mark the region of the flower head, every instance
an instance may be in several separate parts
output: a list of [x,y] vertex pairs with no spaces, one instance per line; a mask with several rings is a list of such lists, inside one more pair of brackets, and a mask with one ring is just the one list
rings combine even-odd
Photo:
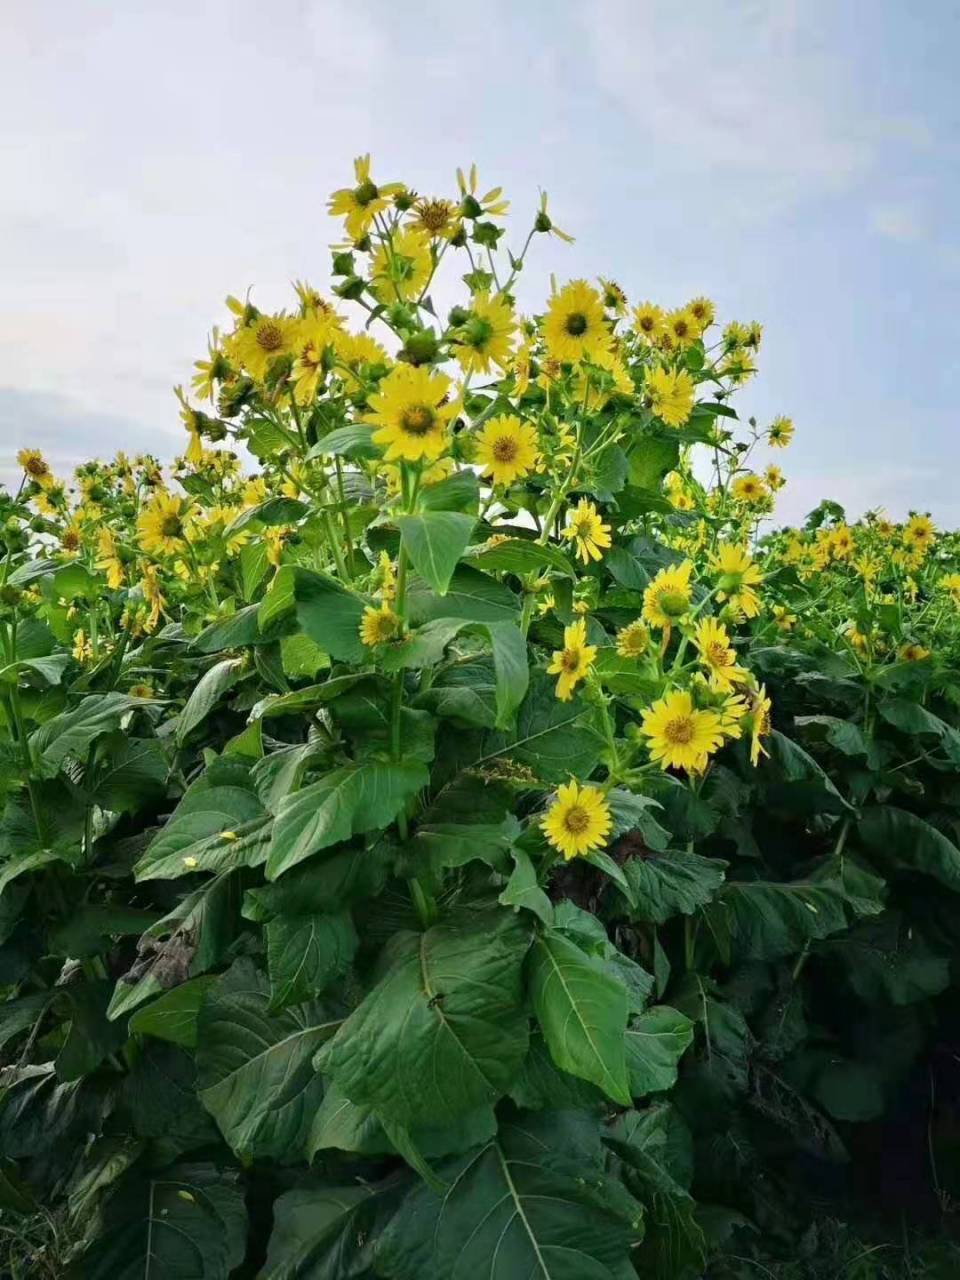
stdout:
[[374,291],[380,301],[386,305],[418,299],[430,281],[434,266],[429,240],[412,226],[393,234],[390,243],[381,242],[372,258],[371,277]]
[[637,619],[617,632],[616,639],[616,649],[619,656],[626,658],[639,658],[645,653],[649,645],[650,638],[647,628],[641,620]]
[[649,345],[654,345],[659,339],[665,330],[665,316],[663,310],[658,306],[650,302],[643,302],[635,308],[633,317],[635,330],[640,338]]
[[760,611],[760,601],[755,589],[763,581],[763,575],[746,550],[731,543],[721,543],[711,558],[711,567],[719,576],[717,598],[721,602],[729,600],[732,606],[749,618],[757,616]]
[[568,512],[567,524],[562,531],[562,537],[573,540],[578,558],[586,565],[590,560],[599,561],[602,557],[602,550],[611,546],[610,527],[603,523],[594,504],[586,499],[581,498],[576,508]]
[[585,678],[596,655],[597,647],[586,643],[586,621],[582,618],[564,628],[564,646],[562,650],[554,651],[551,665],[547,668],[548,673],[558,675],[556,695],[560,700],[566,701],[570,699],[577,684]]
[[684,425],[690,416],[695,399],[695,386],[689,373],[685,371],[673,371],[662,368],[655,368],[647,372],[643,388],[650,401],[651,411],[667,425],[677,427]]
[[362,238],[369,228],[377,214],[387,207],[389,199],[403,190],[403,183],[390,183],[379,186],[372,181],[370,174],[370,155],[358,156],[354,161],[355,187],[336,190],[331,196],[328,207],[331,215],[345,218],[345,231],[354,240]]
[[479,293],[473,298],[470,316],[459,329],[454,353],[464,373],[488,373],[492,362],[504,369],[512,359],[512,344],[517,325],[510,303],[500,295],[492,298],[486,293]]
[[255,382],[263,382],[274,362],[281,357],[292,354],[297,327],[297,320],[279,313],[279,315],[259,315],[238,329],[224,341],[224,345],[228,356],[245,370]]
[[575,363],[607,349],[610,344],[610,333],[605,320],[603,301],[599,292],[583,280],[573,280],[551,298],[543,325],[544,336],[548,355],[559,361]]
[[568,860],[605,845],[612,826],[612,820],[608,804],[601,791],[593,786],[580,787],[574,779],[558,788],[556,798],[541,823],[547,839]]
[[522,422],[517,416],[506,414],[489,419],[482,428],[476,440],[475,461],[481,465],[481,474],[489,476],[494,485],[508,485],[532,471],[537,461],[537,432],[531,424]]
[[925,553],[932,544],[935,536],[935,529],[932,521],[927,515],[912,515],[904,528],[902,534],[902,543],[910,550],[917,553]]
[[736,654],[730,644],[730,639],[725,627],[713,617],[702,619],[694,631],[694,643],[698,650],[700,661],[708,673],[710,688],[718,692],[729,692],[737,685],[749,680],[749,673],[736,665]]
[[143,550],[150,554],[172,554],[180,551],[186,546],[186,509],[182,499],[162,489],[144,508],[137,520],[139,543]]
[[775,448],[785,448],[791,443],[795,430],[793,421],[789,417],[777,416],[771,423],[767,432],[767,438],[770,445]]
[[689,607],[691,596],[690,579],[693,567],[692,561],[686,560],[677,566],[669,566],[659,571],[644,591],[643,617],[650,625],[661,628],[668,628],[686,613]]
[[690,692],[675,690],[656,702],[642,714],[641,732],[649,741],[651,759],[660,764],[662,769],[677,768],[692,773],[702,772],[710,757],[723,743],[720,714],[713,710],[696,710]]
[[368,605],[364,610],[359,628],[359,634],[363,645],[373,648],[396,637],[400,623],[399,617],[386,601],[378,609]]
[[384,456],[387,461],[402,459],[413,461],[424,459],[435,460],[447,449],[449,440],[448,423],[458,410],[458,404],[447,400],[451,380],[445,375],[433,372],[427,367],[402,364],[395,367],[381,382],[377,393],[371,396],[369,402],[372,411],[364,420],[377,427],[373,437],[374,443],[387,447]]

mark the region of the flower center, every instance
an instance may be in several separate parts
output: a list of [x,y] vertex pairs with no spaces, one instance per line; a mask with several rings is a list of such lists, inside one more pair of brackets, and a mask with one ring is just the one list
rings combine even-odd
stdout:
[[259,326],[256,333],[256,343],[264,352],[274,352],[280,350],[283,345],[283,333],[280,326],[268,320]]
[[654,317],[650,315],[644,315],[639,318],[639,328],[648,333],[652,331],[654,327]]
[[65,550],[76,550],[79,546],[80,542],[79,537],[75,531],[68,530],[63,534],[62,543]]
[[164,516],[160,525],[160,529],[163,536],[172,538],[179,537],[182,531],[182,524],[178,515],[171,513]]
[[439,199],[424,202],[420,208],[419,214],[421,224],[432,233],[437,233],[443,230],[450,220],[453,211],[451,206],[447,201]]
[[578,805],[574,805],[566,814],[564,820],[564,826],[569,833],[575,835],[583,834],[588,828],[590,824],[590,817],[586,810]]
[[729,665],[729,653],[727,647],[718,642],[712,642],[707,647],[705,654],[706,659],[709,665],[716,667],[721,667]]
[[668,742],[674,745],[688,745],[694,738],[694,722],[690,716],[682,716],[668,722],[664,728],[664,736]]
[[580,659],[580,651],[576,649],[565,648],[562,652],[560,660],[560,665],[565,672],[572,673],[578,670]]
[[511,437],[505,436],[500,436],[494,442],[492,448],[493,457],[499,462],[505,463],[516,461],[518,449],[516,440]]
[[566,331],[570,336],[580,336],[585,333],[588,326],[587,318],[583,313],[575,312],[569,315],[566,319],[565,325]]
[[408,434],[419,437],[428,433],[433,427],[436,420],[434,411],[430,406],[421,404],[413,404],[404,409],[400,416],[400,428]]
[[583,517],[574,521],[574,526],[576,537],[582,540],[588,540],[592,537],[593,527],[593,523],[591,517]]
[[376,199],[379,193],[377,186],[368,179],[354,189],[354,197],[358,206],[365,207],[369,205],[372,201]]
[[464,327],[463,336],[465,344],[479,351],[483,349],[493,335],[493,328],[489,321],[480,317],[472,317]]
[[667,590],[660,595],[658,603],[663,613],[670,617],[680,617],[686,611],[688,602],[686,596],[681,592]]

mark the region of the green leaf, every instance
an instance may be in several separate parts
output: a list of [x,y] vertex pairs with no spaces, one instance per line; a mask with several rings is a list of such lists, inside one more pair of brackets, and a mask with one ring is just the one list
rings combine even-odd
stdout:
[[717,859],[686,852],[665,850],[632,857],[623,866],[623,872],[632,890],[635,905],[631,913],[634,918],[660,924],[677,914],[692,915],[714,897],[722,885],[727,864]]
[[339,1024],[326,1018],[317,1005],[304,1005],[270,1014],[266,980],[248,960],[240,960],[206,992],[199,1014],[197,1057],[199,1097],[232,1148],[240,1155],[288,1160],[304,1151],[312,1117],[322,1098],[323,1086],[312,1065],[313,1055]]
[[178,746],[182,746],[192,730],[198,726],[214,708],[226,692],[234,686],[244,673],[244,659],[230,658],[217,663],[206,672],[194,688],[177,721],[175,739]]
[[466,563],[486,572],[507,572],[518,575],[551,570],[567,577],[575,578],[575,572],[564,552],[552,544],[542,545],[538,542],[521,538],[513,538],[473,553]]
[[192,648],[202,653],[211,654],[228,649],[235,649],[262,641],[258,617],[259,606],[254,604],[241,609],[227,617],[216,621],[204,629],[192,642]]
[[101,769],[93,794],[96,801],[103,809],[118,813],[123,812],[134,813],[162,798],[166,790],[168,763],[160,741],[154,738],[143,739],[120,737],[118,742],[111,744],[109,763]]
[[128,1023],[128,1030],[132,1033],[147,1035],[175,1044],[187,1049],[194,1049],[197,1044],[197,1028],[200,1010],[205,994],[216,979],[213,975],[204,975],[181,984],[135,1012]]
[[495,1101],[506,1091],[527,1051],[528,1031],[521,986],[521,971],[530,933],[519,917],[508,911],[474,911],[434,926],[422,934],[402,932],[393,935],[380,960],[378,982],[317,1057],[317,1068],[331,1077],[340,1091],[354,1104],[371,1107],[406,1128],[447,1124],[475,1108]]
[[535,1013],[554,1061],[562,1069],[598,1085],[615,1101],[623,1105],[630,1105],[625,1049],[625,1036],[628,1014],[627,990],[602,964],[560,933],[547,932],[536,939],[530,953],[529,972],[530,995]]
[[349,911],[333,913],[320,912],[306,915],[278,916],[265,925],[268,966],[271,989],[270,1010],[274,1011],[312,998],[322,993],[332,980],[343,975],[349,966],[358,945],[358,939]]
[[138,880],[177,878],[190,871],[220,872],[238,866],[254,866],[262,864],[266,859],[271,833],[269,821],[256,795],[245,788],[233,786],[217,786],[188,794],[170,819],[148,846],[134,868],[134,877]]
[[247,1217],[237,1172],[220,1170],[212,1164],[187,1164],[153,1173],[145,1171],[121,1181],[105,1206],[102,1232],[68,1273],[68,1280],[173,1280],[173,1276],[191,1280],[225,1280],[242,1261],[246,1252]]
[[871,753],[871,746],[858,726],[847,720],[827,715],[796,716],[795,722],[798,727],[816,726],[823,729],[827,742],[845,755],[869,757]]
[[733,955],[740,959],[771,960],[798,952],[809,941],[826,937],[847,927],[846,899],[840,881],[812,880],[789,882],[758,881],[748,882],[727,882],[706,909],[707,918],[716,936],[729,936]]
[[321,780],[284,798],[279,804],[267,865],[267,878],[273,880],[310,855],[366,831],[386,826],[395,818],[408,799],[429,782],[429,774],[424,764],[416,759],[399,762],[373,762],[347,765],[328,774]]
[[[299,623],[305,633],[326,653],[339,660],[351,662],[362,662],[369,656],[359,636],[359,629],[366,602],[361,597],[346,589],[335,579],[328,575],[297,567],[292,580],[292,593]],[[265,625],[263,611],[266,600],[261,607],[261,626]]]
[[0,669],[0,682],[10,685],[17,685],[20,672],[38,676],[48,685],[58,685],[71,660],[70,655],[61,653],[31,658],[23,658]]
[[454,570],[469,543],[476,523],[474,517],[455,512],[433,511],[417,515],[403,516],[398,519],[402,543],[415,569],[431,588],[441,596],[446,593]]
[[262,540],[257,540],[241,548],[239,556],[241,588],[243,600],[252,601],[260,585],[269,572],[270,568],[267,544]]
[[383,1210],[383,1198],[369,1185],[334,1187],[320,1185],[287,1191],[278,1198],[273,1207],[273,1226],[263,1276],[265,1280],[348,1280],[348,1276],[360,1280],[374,1275],[374,1253],[379,1240],[377,1215]]
[[627,451],[628,475],[630,484],[642,489],[654,491],[658,490],[664,475],[676,466],[679,455],[679,446],[676,440],[652,435],[642,435]]
[[49,944],[52,954],[79,960],[92,957],[111,948],[115,937],[121,936],[140,935],[157,921],[158,913],[110,903],[89,903],[80,906],[50,935]]
[[516,622],[520,608],[519,598],[504,585],[487,575],[462,564],[455,568],[444,596],[434,593],[423,579],[414,577],[408,585],[407,602],[411,622],[416,625],[439,617],[460,618],[474,622]]
[[[386,1229],[378,1258],[394,1280],[481,1276],[488,1280],[620,1280],[634,1273],[628,1259],[642,1232],[642,1210],[617,1180],[604,1175],[601,1159],[586,1143],[596,1135],[596,1122],[566,1114],[541,1113],[500,1129],[497,1139],[466,1155],[438,1166],[437,1173],[448,1189],[441,1195],[422,1184],[411,1191]],[[565,1129],[576,1137],[564,1143]]]
[[529,856],[522,849],[514,848],[510,851],[514,862],[514,869],[498,899],[502,905],[524,909],[533,913],[546,927],[552,925],[554,917],[553,904],[539,884],[535,868]]
[[476,475],[467,468],[453,474],[438,483],[429,485],[421,489],[418,502],[423,511],[456,511],[476,516],[479,504],[479,485]]
[[59,568],[52,576],[52,585],[54,594],[67,600],[78,598],[88,601],[95,599],[104,589],[103,579],[92,573],[78,560]]
[[519,627],[512,623],[486,624],[492,648],[496,681],[496,728],[507,728],[513,716],[527,694],[529,683],[529,673],[526,641]]
[[372,458],[379,456],[381,450],[372,442],[373,428],[363,424],[356,423],[337,428],[327,433],[309,450],[308,458],[321,457]]
[[415,705],[425,707],[438,717],[481,728],[493,728],[495,721],[496,676],[491,656],[483,655],[468,661],[454,663],[439,671],[430,687],[416,696]]
[[84,760],[88,749],[97,738],[117,728],[123,716],[133,707],[142,705],[140,701],[116,692],[86,697],[74,708],[47,721],[32,734],[30,742],[41,776],[51,778],[56,775],[64,761],[69,757]]
[[224,531],[225,538],[239,532],[253,523],[265,526],[296,524],[311,511],[309,506],[300,500],[284,496],[277,496],[268,499],[262,503],[241,512]]
[[899,866],[926,874],[954,891],[960,890],[960,849],[936,828],[918,816],[890,805],[867,808],[863,813],[858,829],[859,837],[867,849],[883,857],[892,859]]
[[774,729],[766,740],[769,759],[762,764],[760,771],[765,781],[768,801],[772,806],[803,814],[818,812],[822,813],[843,814],[850,812],[851,807],[816,761],[796,743]]
[[676,1082],[678,1061],[693,1041],[693,1024],[684,1014],[666,1006],[654,1006],[632,1021],[626,1030],[626,1055],[631,1094],[636,1098],[670,1089]]
[[491,733],[483,738],[480,757],[483,761],[506,755],[525,765],[546,782],[564,782],[570,775],[588,776],[598,760],[602,746],[601,738],[587,724],[588,709],[577,697],[563,703],[555,696],[555,681],[541,673],[531,680],[529,691],[518,711],[516,728],[505,733]]

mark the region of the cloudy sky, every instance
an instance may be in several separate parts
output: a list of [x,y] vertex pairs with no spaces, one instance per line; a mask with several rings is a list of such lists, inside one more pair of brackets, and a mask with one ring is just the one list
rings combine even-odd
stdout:
[[684,0],[528,0],[454,6],[439,0],[104,0],[0,0],[0,474],[9,477],[16,448],[38,443],[63,470],[89,455],[143,447],[168,458],[184,444],[170,385],[187,379],[211,324],[223,319],[222,297],[252,288],[260,306],[284,305],[293,277],[324,285],[336,225],[324,212],[328,192],[349,181],[352,156],[372,150],[377,174],[434,195],[450,191],[455,167],[477,161],[483,185],[503,184],[513,201],[518,240],[544,186],[558,223],[578,237],[573,247],[540,237],[519,297],[529,308],[547,292],[549,276],[613,275],[631,296],[675,304],[700,291],[715,297],[723,316],[764,322],[761,377],[739,397],[741,414],[791,414],[798,426],[779,514],[794,519],[826,494],[857,512],[869,506],[931,510],[938,522],[960,524],[957,339],[960,292],[960,93],[955,86],[960,10],[957,0]]

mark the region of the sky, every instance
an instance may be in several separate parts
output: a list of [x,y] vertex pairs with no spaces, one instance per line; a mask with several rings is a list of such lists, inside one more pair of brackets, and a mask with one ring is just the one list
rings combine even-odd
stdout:
[[549,292],[549,278],[613,277],[635,302],[648,298],[673,307],[702,292],[715,299],[721,317],[764,323],[759,376],[737,397],[740,416],[789,414],[798,426],[777,518],[795,521],[825,496],[844,503],[851,517],[879,505],[898,518],[911,509],[930,511],[939,525],[960,525],[960,363],[955,359],[960,295],[960,98],[954,65],[960,34],[958,0],[598,0],[489,0],[459,7],[440,0],[111,0],[0,0],[0,478],[11,481],[17,448],[39,445],[62,473],[88,457],[144,449],[168,460],[185,445],[171,386],[187,381],[212,325],[227,320],[222,299],[248,290],[261,308],[287,306],[295,277],[324,287],[338,224],[325,213],[328,192],[351,181],[353,155],[371,151],[378,180],[401,180],[426,194],[451,194],[455,168],[477,162],[482,187],[502,184],[512,201],[514,244],[521,242],[543,187],[557,224],[577,237],[573,246],[539,236],[518,289],[520,306],[532,310]]

